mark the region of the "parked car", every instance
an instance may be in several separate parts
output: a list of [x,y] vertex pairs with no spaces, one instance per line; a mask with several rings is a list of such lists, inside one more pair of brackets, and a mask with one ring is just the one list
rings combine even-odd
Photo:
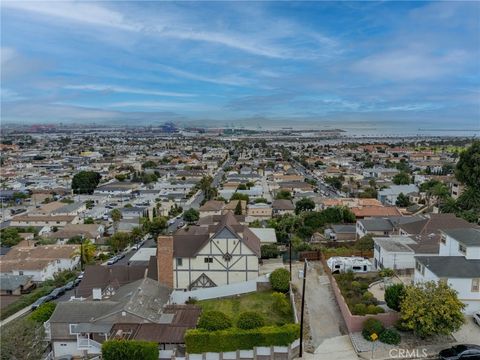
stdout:
[[36,310],[38,307],[47,302],[49,297],[48,296],[44,296],[42,297],[41,297],[34,302],[31,307],[33,309],[31,310]]
[[477,312],[473,314],[473,320],[476,324],[480,326],[480,312]]
[[439,354],[439,358],[443,360],[457,360],[461,359],[470,360],[480,360],[480,345],[462,344],[461,345],[457,345],[450,348],[442,350]]
[[55,299],[59,297],[64,294],[65,294],[65,289],[64,287],[60,287],[55,289],[49,294]]
[[107,265],[111,265],[115,264],[118,260],[117,256],[115,256],[111,258],[107,261]]
[[77,279],[83,279],[84,275],[84,271],[82,271],[77,277]]
[[125,257],[125,253],[123,252],[117,255],[117,261]]
[[75,285],[74,281],[71,281],[69,282],[64,286],[65,290],[70,290],[74,288],[75,286]]
[[186,224],[182,221],[180,221],[177,226],[177,228],[180,228],[184,226]]
[[74,285],[75,287],[79,285],[82,280],[81,278],[78,278],[74,280]]

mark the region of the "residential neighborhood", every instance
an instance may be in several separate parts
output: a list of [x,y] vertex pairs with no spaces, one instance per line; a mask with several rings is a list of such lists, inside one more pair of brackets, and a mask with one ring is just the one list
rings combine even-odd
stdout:
[[[34,341],[38,346],[25,359],[99,359],[110,345],[121,340],[132,344],[154,344],[158,359],[177,359],[210,353],[227,358],[232,351],[242,351],[233,357],[249,359],[264,353],[272,358],[369,359],[372,351],[371,333],[380,337],[373,358],[391,359],[393,350],[402,347],[425,351],[433,358],[447,345],[480,343],[480,299],[480,243],[479,208],[459,192],[480,191],[469,179],[469,170],[459,170],[458,163],[478,154],[478,141],[452,146],[436,140],[409,142],[332,143],[312,138],[302,142],[272,132],[262,139],[243,135],[218,137],[207,133],[193,139],[182,133],[135,136],[112,132],[108,135],[56,134],[22,136],[12,132],[8,137],[13,144],[2,156],[2,209],[0,266],[2,331],[27,326],[43,330],[19,341]],[[444,297],[446,309],[432,312],[433,298],[422,305],[429,319],[413,316],[408,307],[429,296]],[[257,335],[237,346],[232,338],[246,331]],[[260,340],[265,325],[275,334],[270,340]],[[243,316],[259,325],[242,327]],[[427,322],[445,324],[440,327],[421,325]],[[427,155],[430,170],[423,166]],[[2,347],[12,339],[2,338]],[[212,340],[200,340],[208,334]]]

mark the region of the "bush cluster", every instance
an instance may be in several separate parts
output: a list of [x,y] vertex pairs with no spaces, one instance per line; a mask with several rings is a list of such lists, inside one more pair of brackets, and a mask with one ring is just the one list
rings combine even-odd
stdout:
[[263,317],[260,313],[252,311],[248,311],[240,314],[237,320],[237,327],[245,330],[259,328],[265,325],[265,321]]
[[222,330],[232,327],[232,321],[227,315],[222,312],[218,311],[206,311],[202,313],[198,322],[198,328],[207,330],[211,331]]
[[351,272],[348,273],[336,274],[335,277],[344,298],[352,314],[357,315],[362,315],[383,313],[384,309],[378,305],[378,301],[371,292],[368,291],[369,284],[376,279],[375,278],[360,276],[356,276]]
[[159,352],[157,343],[151,342],[132,340],[107,340],[102,345],[102,358],[105,360],[135,360],[139,359],[146,360],[158,360]]
[[269,280],[273,290],[276,291],[280,292],[285,293],[289,291],[290,278],[290,274],[289,271],[283,268],[281,268],[274,270],[270,275]]
[[40,306],[34,311],[32,313],[29,317],[32,320],[38,323],[42,324],[48,320],[49,320],[54,311],[56,307],[56,303],[52,302],[48,302],[48,303],[43,304]]
[[396,330],[392,329],[385,329],[382,323],[378,320],[373,318],[369,318],[364,322],[363,327],[362,334],[365,339],[372,342],[371,336],[373,333],[377,334],[379,340],[384,343],[388,344],[395,345],[399,344],[401,340],[401,336]]
[[289,314],[291,310],[291,306],[285,294],[277,292],[276,292],[271,295],[274,299],[272,306],[273,307],[273,311],[283,316],[287,315]]

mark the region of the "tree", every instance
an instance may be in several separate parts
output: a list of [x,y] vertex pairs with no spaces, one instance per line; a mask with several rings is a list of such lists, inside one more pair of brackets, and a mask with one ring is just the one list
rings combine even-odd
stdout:
[[44,353],[46,349],[46,345],[44,339],[44,329],[42,325],[30,319],[20,319],[11,323],[2,328],[1,345],[1,360],[21,360],[25,359],[34,360],[39,360],[44,358]]
[[396,174],[393,178],[393,183],[397,185],[406,185],[411,183],[411,178],[409,174],[407,172],[401,171],[400,173]]
[[342,181],[340,177],[333,176],[331,177],[325,177],[324,180],[325,182],[333,187],[338,190],[340,190],[342,187]]
[[117,232],[118,230],[118,224],[121,219],[122,219],[122,214],[120,210],[118,209],[113,209],[111,212],[111,217],[113,221],[114,232]]
[[289,291],[290,279],[290,272],[287,270],[283,268],[278,268],[271,273],[269,277],[269,280],[273,290],[276,291],[280,292],[285,293]]
[[236,192],[231,196],[230,200],[232,201],[235,200],[242,200],[247,202],[248,204],[249,200],[249,196],[246,194],[244,194]]
[[396,311],[400,311],[400,305],[405,292],[405,286],[401,283],[397,284],[395,284],[388,286],[385,290],[385,296],[384,294],[385,301],[388,307]]
[[167,218],[166,218],[162,216],[154,217],[152,221],[146,221],[144,225],[144,227],[145,231],[152,235],[152,237],[156,240],[161,233],[167,228]]
[[79,194],[92,194],[100,182],[101,176],[98,172],[90,171],[82,171],[76,174],[75,174],[72,180],[72,189],[74,193]]
[[7,228],[3,230],[2,229],[0,239],[2,246],[11,247],[17,245],[21,240],[22,242],[22,238],[19,234],[19,230],[16,228]]
[[239,200],[238,199],[237,204],[234,210],[234,214],[237,215],[242,215],[242,207],[241,200]]
[[213,179],[211,176],[203,176],[199,183],[199,187],[201,191],[202,191],[204,195],[204,199],[207,201],[212,199],[218,194],[217,189],[212,187]]
[[305,197],[301,199],[295,204],[295,213],[298,214],[305,211],[310,211],[314,209],[315,209],[315,204],[313,200],[308,198],[305,198]]
[[117,232],[109,238],[108,237],[107,243],[112,249],[115,253],[124,249],[131,243],[132,239],[130,235],[126,233],[122,232]]
[[187,222],[188,223],[194,223],[199,220],[199,211],[193,208],[191,208],[183,213],[183,220]]
[[410,201],[408,196],[407,196],[401,192],[397,197],[396,204],[397,206],[402,207],[407,207],[411,205]]
[[476,189],[480,189],[480,140],[475,140],[469,148],[462,152],[456,166],[455,175],[457,179],[465,184],[469,187]]
[[137,340],[108,340],[102,343],[102,358],[105,360],[135,360],[139,359],[146,360],[157,360],[159,356],[158,344],[154,342],[141,341]]
[[355,248],[359,250],[361,253],[362,257],[364,252],[373,250],[374,243],[372,234],[367,234],[356,241],[355,246]]
[[414,333],[422,338],[439,334],[444,335],[448,335],[457,330],[463,325],[464,319],[463,310],[466,306],[458,299],[456,291],[451,288],[444,281],[435,282],[434,281],[407,286],[400,306],[402,325],[406,328],[414,331]]
[[84,219],[84,224],[94,224],[94,219],[92,217],[88,217]]
[[135,227],[131,230],[130,235],[134,243],[138,243],[142,238],[144,236],[144,232],[142,228],[139,227]]
[[86,240],[85,240],[80,244],[80,248],[79,248],[75,251],[73,255],[74,257],[79,256],[80,256],[81,265],[83,270],[85,264],[91,264],[93,261],[95,256],[96,250],[96,246],[88,239]]
[[276,198],[277,199],[283,199],[290,200],[292,199],[292,195],[291,195],[290,191],[286,190],[281,190],[277,193]]

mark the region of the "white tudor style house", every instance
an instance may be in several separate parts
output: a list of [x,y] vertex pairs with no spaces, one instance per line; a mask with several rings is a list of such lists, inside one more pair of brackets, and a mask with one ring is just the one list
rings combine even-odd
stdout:
[[470,315],[476,312],[480,311],[480,229],[466,228],[458,229],[442,230],[439,251],[439,256],[415,256],[416,264],[414,278],[415,283],[429,281],[445,281],[451,287],[457,291],[459,299],[466,305],[465,313]]
[[201,225],[181,229],[172,236],[159,236],[157,243],[158,278],[160,283],[181,290],[188,290],[237,283],[254,279],[258,277],[260,252],[260,239],[247,226],[240,224],[231,211],[223,215],[216,215],[202,219]]

